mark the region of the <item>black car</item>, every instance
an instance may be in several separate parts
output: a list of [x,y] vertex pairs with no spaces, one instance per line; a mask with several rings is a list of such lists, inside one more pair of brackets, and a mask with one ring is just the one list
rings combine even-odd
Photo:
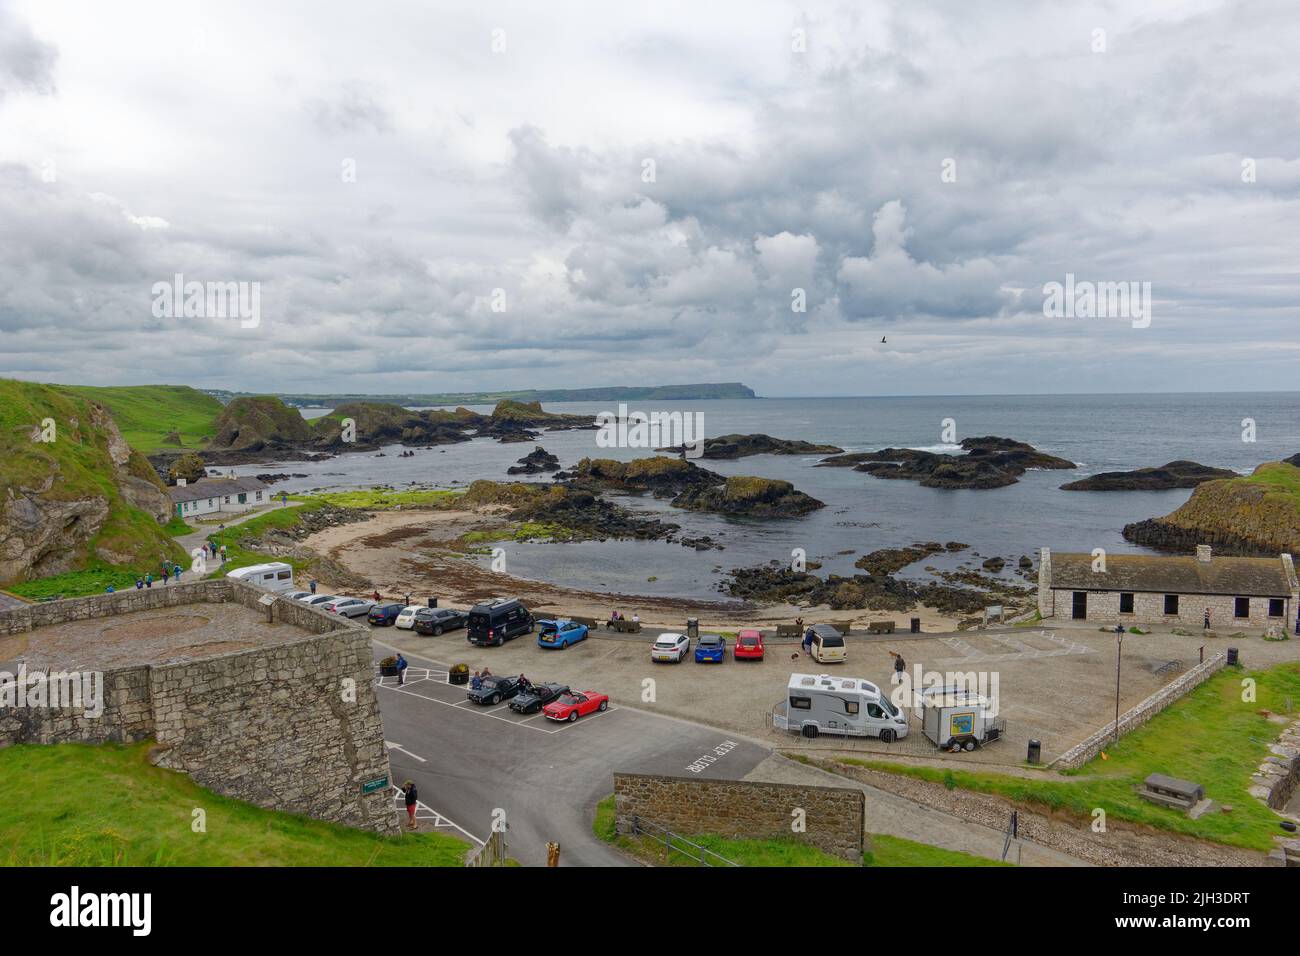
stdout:
[[375,604],[370,610],[367,615],[368,622],[373,625],[386,626],[393,626],[405,605],[397,603],[389,604]]
[[533,684],[527,689],[517,694],[510,702],[508,706],[512,710],[522,714],[537,713],[544,706],[562,694],[570,693],[570,687],[554,683],[542,684]]
[[478,688],[471,687],[467,692],[467,698],[474,703],[486,705],[495,704],[501,701],[515,697],[519,692],[520,688],[518,677],[502,676],[491,676],[482,679]]
[[431,635],[436,636],[440,635],[445,631],[465,627],[468,620],[468,614],[464,611],[442,608],[420,608],[415,614],[413,629],[416,633],[427,636]]
[[478,604],[469,611],[467,629],[467,641],[476,645],[489,645],[500,646],[506,641],[534,630],[535,625],[533,617],[524,605],[516,599],[498,599]]

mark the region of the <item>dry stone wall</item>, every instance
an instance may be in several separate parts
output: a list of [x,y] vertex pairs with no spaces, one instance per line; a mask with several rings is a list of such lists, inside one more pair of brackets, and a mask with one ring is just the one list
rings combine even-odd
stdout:
[[[134,742],[155,737],[159,747],[153,758],[158,765],[185,772],[215,792],[265,807],[384,832],[399,832],[389,786],[390,770],[372,674],[372,653],[367,629],[280,597],[272,606],[273,619],[305,629],[302,639],[197,659],[119,668],[104,672],[104,712],[97,719],[71,708],[47,709],[0,707],[0,746],[17,743]],[[0,635],[68,621],[204,601],[236,601],[265,614],[260,589],[227,579],[34,605],[0,613]],[[364,794],[363,787],[381,780],[385,783]]]
[[[719,781],[669,776],[614,773],[616,830],[630,835],[634,816],[651,822],[685,836],[714,834],[729,838],[792,838],[806,842],[836,856],[861,863],[864,847],[865,795],[858,789],[732,781]],[[802,810],[806,828],[802,833],[792,829],[796,812]]]

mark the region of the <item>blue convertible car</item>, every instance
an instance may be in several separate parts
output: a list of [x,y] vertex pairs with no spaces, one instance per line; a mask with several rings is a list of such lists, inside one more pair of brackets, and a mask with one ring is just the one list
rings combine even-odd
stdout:
[[546,648],[565,648],[583,640],[588,636],[588,626],[573,621],[560,619],[562,620],[538,620],[539,631],[538,646]]
[[695,652],[695,663],[725,662],[726,656],[726,639],[719,635],[709,634],[701,634],[697,642]]

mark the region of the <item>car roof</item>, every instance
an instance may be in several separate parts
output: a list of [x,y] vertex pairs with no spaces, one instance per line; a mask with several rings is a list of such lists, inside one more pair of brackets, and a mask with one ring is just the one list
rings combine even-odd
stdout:
[[743,629],[738,632],[738,637],[757,637],[761,638],[761,631],[757,629]]
[[711,643],[724,642],[724,638],[720,635],[708,633],[699,635],[699,641],[702,643]]
[[664,632],[659,635],[656,641],[676,641],[682,639],[685,635],[673,632]]

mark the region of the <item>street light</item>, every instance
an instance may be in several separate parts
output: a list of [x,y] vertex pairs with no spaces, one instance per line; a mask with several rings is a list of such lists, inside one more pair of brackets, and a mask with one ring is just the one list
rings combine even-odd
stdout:
[[1115,716],[1115,734],[1114,741],[1117,746],[1119,735],[1120,701],[1120,685],[1123,629],[1123,625],[1117,625],[1116,634],[1117,642],[1116,675]]

